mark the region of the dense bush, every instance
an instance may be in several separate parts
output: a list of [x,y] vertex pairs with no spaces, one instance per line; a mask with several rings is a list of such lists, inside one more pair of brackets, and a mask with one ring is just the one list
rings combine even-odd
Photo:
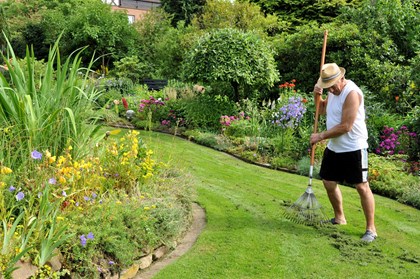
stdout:
[[255,34],[250,32],[244,32],[230,28],[211,31],[202,36],[190,50],[183,62],[183,76],[188,80],[210,82],[221,81],[230,83],[235,92],[234,101],[237,102],[246,97],[250,90],[244,91],[244,86],[253,87],[264,86],[271,87],[278,79],[278,73],[276,69],[273,54],[268,44]]
[[236,114],[236,107],[234,103],[225,96],[218,95],[214,96],[207,93],[197,95],[197,96],[189,100],[188,101],[185,106],[185,112],[186,120],[188,124],[191,128],[199,128],[206,129],[214,131],[218,131],[220,129],[220,125],[219,120],[221,115],[227,115]]
[[371,188],[375,193],[399,200],[412,205],[420,209],[419,190],[419,177],[414,175],[408,174],[406,170],[407,166],[405,162],[397,157],[395,158],[388,158],[371,154],[370,153],[369,162],[369,180]]

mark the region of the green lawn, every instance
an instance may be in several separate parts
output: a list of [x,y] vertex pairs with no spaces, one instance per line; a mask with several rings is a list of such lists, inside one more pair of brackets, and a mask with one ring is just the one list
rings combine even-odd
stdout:
[[[330,226],[319,228],[296,224],[282,217],[284,209],[302,195],[307,186],[309,178],[264,168],[243,162],[228,155],[170,135],[142,131],[141,136],[148,146],[153,149],[157,158],[187,171],[191,174],[195,182],[197,195],[196,200],[206,210],[207,224],[194,247],[173,264],[160,271],[154,278],[294,278],[420,278],[420,215],[418,210],[380,196],[375,196],[377,209],[376,222],[379,237],[374,243],[367,245],[359,240],[364,231],[364,219],[356,190],[349,187],[342,187],[348,226]],[[316,179],[313,184],[316,196],[328,214],[332,212],[321,182]]]

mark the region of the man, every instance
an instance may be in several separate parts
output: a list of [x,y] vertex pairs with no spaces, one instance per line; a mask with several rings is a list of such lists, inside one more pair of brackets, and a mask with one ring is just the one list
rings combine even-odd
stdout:
[[320,95],[319,114],[326,114],[326,122],[327,130],[312,134],[310,138],[311,144],[315,144],[323,140],[329,139],[323,158],[320,173],[325,188],[333,208],[335,216],[331,220],[331,224],[343,225],[347,223],[343,209],[342,196],[338,183],[346,182],[355,185],[360,197],[366,221],[366,232],[362,237],[362,241],[373,242],[377,236],[374,220],[375,204],[374,198],[367,179],[368,165],[367,157],[368,135],[365,122],[364,99],[361,89],[352,81],[345,78],[345,69],[333,63],[323,65],[320,78],[314,88],[314,96],[322,94],[323,89],[327,89],[328,95],[325,101]]

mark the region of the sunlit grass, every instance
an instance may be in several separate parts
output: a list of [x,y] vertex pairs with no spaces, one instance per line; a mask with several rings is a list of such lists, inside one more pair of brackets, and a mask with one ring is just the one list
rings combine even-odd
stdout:
[[[360,238],[364,231],[364,219],[356,189],[342,186],[348,225],[344,226],[310,227],[293,223],[283,217],[284,209],[304,192],[307,185],[307,177],[272,170],[245,163],[228,155],[172,136],[147,132],[141,132],[142,137],[149,146],[155,150],[157,156],[182,169],[188,170],[196,181],[197,202],[206,209],[207,225],[192,250],[180,259],[157,274],[154,278],[362,278],[369,274],[369,278],[419,278],[420,271],[417,267],[420,259],[420,246],[416,245],[420,232],[420,215],[418,210],[383,197],[376,196],[377,211],[376,218],[379,237],[374,243],[367,245],[361,242]],[[315,179],[314,184],[315,194],[328,213],[332,212],[321,182]]]

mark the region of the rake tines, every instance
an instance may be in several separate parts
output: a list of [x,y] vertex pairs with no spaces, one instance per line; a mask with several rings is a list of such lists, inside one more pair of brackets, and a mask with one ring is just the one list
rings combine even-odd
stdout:
[[328,218],[327,218],[321,205],[316,198],[313,191],[311,186],[308,186],[304,194],[293,204],[287,209],[284,214],[286,218],[295,222],[308,225],[319,225],[327,223]]

